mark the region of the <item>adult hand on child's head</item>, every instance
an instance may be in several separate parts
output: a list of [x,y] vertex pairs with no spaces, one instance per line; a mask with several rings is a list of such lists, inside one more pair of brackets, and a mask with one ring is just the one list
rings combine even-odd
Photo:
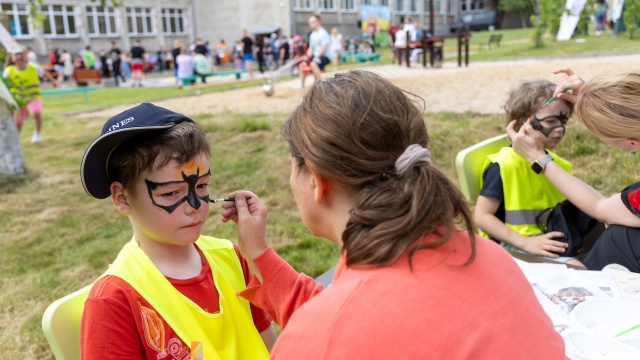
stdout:
[[235,201],[223,203],[223,208],[222,221],[226,222],[230,220],[236,222],[238,234],[238,246],[243,256],[248,260],[253,260],[264,252],[268,247],[266,240],[266,233],[267,209],[255,193],[247,191],[238,191],[228,196],[235,198]]
[[516,133],[515,128],[517,124],[516,119],[509,123],[506,129],[508,135],[511,140],[514,151],[521,156],[531,164],[545,156],[544,141],[544,135],[534,129],[531,123],[531,119],[528,119],[520,128]]
[[557,255],[565,252],[569,244],[552,239],[564,236],[561,232],[554,231],[536,236],[527,237],[520,246],[521,249],[531,254],[545,256],[553,258],[557,258],[561,255]]
[[[585,81],[578,75],[574,73],[571,69],[567,68],[562,68],[554,71],[554,75],[555,74],[565,73],[568,77],[559,82],[556,87],[554,91],[553,96],[567,101],[575,104],[577,100],[577,96],[581,88]],[[570,86],[570,91],[565,92],[565,91]]]

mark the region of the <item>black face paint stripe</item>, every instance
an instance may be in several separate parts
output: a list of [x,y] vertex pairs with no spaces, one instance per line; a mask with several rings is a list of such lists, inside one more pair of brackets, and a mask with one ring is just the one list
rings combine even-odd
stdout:
[[[201,207],[201,200],[209,203],[209,196],[198,196],[196,190],[197,182],[203,178],[211,175],[210,168],[207,173],[201,176],[199,174],[199,166],[196,172],[196,174],[187,176],[183,171],[182,173],[183,181],[154,182],[145,178],[145,183],[147,186],[148,193],[151,200],[154,205],[161,208],[170,214],[182,204],[186,201],[190,206],[197,210]],[[181,184],[185,182],[188,186],[188,194],[179,200],[174,205],[166,206],[157,204],[153,196],[153,191],[162,187],[175,184]]]

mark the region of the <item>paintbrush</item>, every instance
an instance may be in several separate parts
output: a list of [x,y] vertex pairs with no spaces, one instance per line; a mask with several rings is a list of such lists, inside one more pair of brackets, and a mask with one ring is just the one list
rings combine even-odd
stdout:
[[[212,199],[208,200],[212,203],[223,202],[235,201],[235,198],[222,198],[220,199]],[[251,197],[247,197],[244,199],[251,199]]]
[[[557,100],[557,97],[553,97],[549,99],[541,108],[543,108],[547,106],[556,100]],[[567,86],[563,91],[563,93],[568,91],[571,90],[571,86]]]

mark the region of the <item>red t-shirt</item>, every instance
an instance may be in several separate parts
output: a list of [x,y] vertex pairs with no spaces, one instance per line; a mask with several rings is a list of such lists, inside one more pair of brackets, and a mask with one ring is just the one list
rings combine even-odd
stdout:
[[[81,322],[81,359],[146,359],[181,360],[190,358],[190,349],[170,327],[147,301],[137,293],[135,289],[125,281],[115,276],[106,276],[100,278],[93,286],[86,301]],[[209,264],[198,248],[202,262],[202,271],[197,277],[183,280],[167,278],[173,286],[207,312],[214,313],[219,311],[219,295],[214,285]],[[271,326],[271,321],[263,310],[251,305],[252,319],[259,333]],[[235,246],[234,247],[241,263],[246,284],[252,278],[246,261]]]

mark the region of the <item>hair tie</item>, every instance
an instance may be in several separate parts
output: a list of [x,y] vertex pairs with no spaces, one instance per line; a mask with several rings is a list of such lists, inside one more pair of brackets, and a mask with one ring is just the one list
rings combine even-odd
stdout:
[[421,162],[431,163],[431,158],[430,151],[422,146],[418,144],[413,144],[408,146],[395,162],[395,169],[397,174],[401,175],[409,169],[414,167],[416,163]]

